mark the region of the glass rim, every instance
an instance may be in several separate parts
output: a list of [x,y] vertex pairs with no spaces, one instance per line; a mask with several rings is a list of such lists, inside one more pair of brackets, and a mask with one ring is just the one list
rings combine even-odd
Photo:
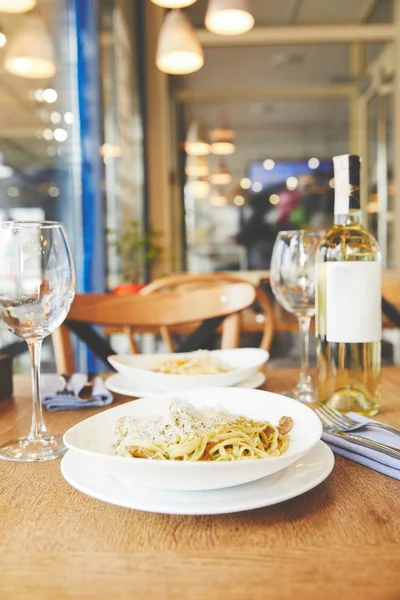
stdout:
[[35,228],[40,229],[63,228],[64,226],[62,222],[56,221],[49,221],[41,220],[37,221],[33,220],[21,220],[17,221],[0,221],[0,228],[9,229],[19,228],[22,229],[33,229]]

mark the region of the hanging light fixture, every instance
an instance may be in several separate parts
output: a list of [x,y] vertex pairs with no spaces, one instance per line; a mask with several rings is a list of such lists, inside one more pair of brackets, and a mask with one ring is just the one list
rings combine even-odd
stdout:
[[181,10],[171,10],[166,16],[159,35],[156,59],[156,65],[162,71],[168,74],[180,75],[192,73],[200,69],[204,63],[204,54],[193,27],[187,16]]
[[185,150],[187,154],[199,156],[206,155],[210,153],[210,145],[207,138],[207,133],[202,123],[197,121],[193,121],[189,127],[185,144]]
[[210,189],[210,183],[205,178],[199,177],[194,178],[189,178],[187,183],[188,187],[194,198],[202,199],[207,197],[209,193]]
[[5,59],[5,68],[15,75],[35,79],[41,79],[54,77],[56,70],[51,39],[43,21],[40,17],[33,15],[26,18],[25,24],[17,32],[10,42]]
[[210,205],[215,206],[224,206],[228,204],[228,198],[220,191],[216,188],[215,187],[210,195],[209,201]]
[[195,3],[197,1],[195,0],[152,0],[152,2],[158,6],[166,8],[176,9],[186,7],[191,5]]
[[23,13],[29,11],[34,8],[36,4],[36,0],[0,0],[0,12],[9,13]]
[[209,166],[207,157],[204,155],[188,155],[186,160],[185,171],[186,175],[190,177],[207,177],[209,174]]
[[211,145],[211,152],[216,155],[229,155],[235,152],[234,135],[234,131],[224,122],[221,127],[211,130],[209,134]]
[[252,29],[254,22],[254,18],[250,11],[250,4],[249,0],[209,0],[208,7],[205,18],[205,24],[208,30],[219,35],[237,35],[242,34]]
[[232,176],[228,169],[226,163],[220,162],[215,170],[209,177],[210,182],[215,185],[226,185],[232,181]]

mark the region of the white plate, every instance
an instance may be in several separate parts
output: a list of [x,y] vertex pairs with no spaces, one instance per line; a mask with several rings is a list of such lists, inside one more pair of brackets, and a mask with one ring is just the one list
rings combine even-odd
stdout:
[[[105,381],[105,385],[109,391],[127,396],[139,398],[149,394],[158,393],[154,390],[142,388],[133,382],[127,379],[119,372],[108,377]],[[265,382],[266,376],[261,372],[257,372],[245,380],[235,386],[237,388],[254,389],[260,387]]]
[[236,349],[211,351],[210,354],[227,364],[232,370],[226,373],[211,375],[179,375],[159,373],[152,370],[159,360],[171,358],[181,358],[194,353],[131,355],[114,355],[107,357],[110,364],[128,379],[143,388],[147,388],[151,385],[152,389],[159,391],[170,391],[174,390],[204,387],[222,387],[233,386],[246,379],[261,368],[269,358],[269,352],[259,348],[240,348]]
[[321,440],[309,453],[292,465],[278,473],[251,483],[220,490],[185,492],[158,490],[138,486],[133,483],[125,485],[113,477],[91,467],[90,462],[70,450],[61,461],[61,473],[69,484],[84,494],[111,504],[127,508],[157,513],[191,515],[220,514],[236,512],[269,506],[295,497],[312,489],[327,478],[334,466],[334,458],[332,450]]
[[[316,414],[308,407],[292,399],[265,391],[234,388],[203,388],[171,394],[155,394],[106,410],[79,423],[67,431],[64,436],[64,442],[69,449],[90,457],[93,467],[99,467],[104,472],[126,481],[136,481],[146,486],[164,489],[187,490],[214,489],[238,485],[264,477],[287,467],[309,451],[320,439],[322,432],[322,425]],[[279,456],[255,460],[225,462],[189,461],[164,461],[118,456],[111,453],[111,448],[115,440],[115,424],[120,417],[128,415],[139,418],[162,414],[169,399],[182,398],[197,407],[220,407],[230,413],[249,417],[258,420],[266,420],[276,424],[282,415],[293,417],[294,425],[290,433],[291,441],[285,453]]]

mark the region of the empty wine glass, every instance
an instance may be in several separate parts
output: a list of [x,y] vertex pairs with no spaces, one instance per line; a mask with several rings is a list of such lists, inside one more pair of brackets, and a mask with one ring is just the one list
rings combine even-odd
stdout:
[[40,392],[40,359],[42,340],[62,324],[68,312],[75,293],[75,268],[67,235],[62,223],[41,221],[0,222],[0,316],[9,330],[27,341],[32,365],[32,386],[33,408],[31,428],[27,436],[7,443],[0,447],[0,458],[13,461],[28,462],[53,459],[62,455],[65,450],[61,437],[48,434],[43,419]]
[[278,234],[272,253],[270,278],[272,290],[278,302],[289,312],[297,316],[299,324],[301,341],[301,366],[299,380],[296,386],[285,394],[304,402],[315,402],[315,390],[311,378],[308,373],[309,365],[309,332],[311,319],[315,314],[315,256],[318,245],[324,235],[322,231],[298,231],[283,231]]

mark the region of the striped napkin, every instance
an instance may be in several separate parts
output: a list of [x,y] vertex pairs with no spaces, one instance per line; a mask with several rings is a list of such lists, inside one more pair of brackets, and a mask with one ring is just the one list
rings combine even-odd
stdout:
[[53,374],[43,374],[41,378],[41,394],[42,404],[45,409],[49,411],[72,410],[84,408],[89,408],[104,407],[110,405],[113,401],[113,396],[107,389],[101,377],[95,377],[93,381],[93,394],[89,400],[83,401],[78,397],[78,393],[87,381],[87,375],[83,373],[76,373],[71,376],[68,382],[67,390],[63,392],[65,384],[63,377]]
[[[323,433],[322,438],[331,448],[333,452],[348,459],[396,479],[400,481],[400,460],[389,456],[379,451],[363,447],[343,438],[336,437],[327,433]],[[375,428],[370,428],[354,431],[353,433],[364,438],[382,443],[400,450],[400,436],[386,431]],[[359,422],[367,422],[372,420],[354,413],[348,413],[349,417]]]

